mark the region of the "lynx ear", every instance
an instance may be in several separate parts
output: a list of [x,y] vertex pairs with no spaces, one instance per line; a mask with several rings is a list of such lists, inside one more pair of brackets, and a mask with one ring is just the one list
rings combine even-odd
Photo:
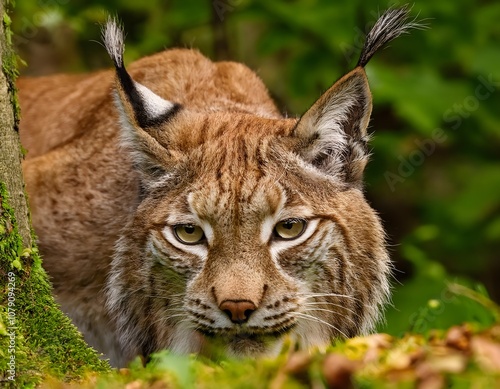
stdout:
[[421,29],[427,27],[413,20],[408,19],[412,7],[404,6],[400,8],[392,8],[386,11],[377,21],[367,36],[356,68],[336,82],[302,117],[296,127],[293,135],[301,140],[299,154],[308,162],[328,174],[340,176],[346,183],[361,187],[362,174],[369,156],[367,149],[367,131],[372,105],[371,95],[365,72],[364,67],[376,52],[388,42],[414,28]]
[[123,105],[128,120],[134,125],[145,130],[162,124],[178,111],[179,105],[163,99],[146,87],[134,81],[130,76],[125,68],[123,61],[124,45],[124,41],[123,30],[115,19],[109,18],[103,31],[102,36],[105,47],[115,66],[117,79],[117,87],[120,101]]
[[122,127],[122,140],[131,151],[135,162],[143,174],[144,181],[152,185],[166,174],[165,169],[169,164],[171,160],[168,150],[162,145],[157,136],[159,132],[160,127],[173,118],[180,109],[180,105],[173,103],[162,98],[143,85],[133,80],[125,68],[123,61],[124,45],[123,30],[115,19],[109,18],[102,32],[102,38],[107,51],[113,61],[116,71],[116,84],[117,94],[116,103],[119,110]]
[[361,180],[363,171],[368,159],[366,130],[368,125],[372,106],[372,100],[366,76],[363,68],[358,67],[339,80],[328,90],[319,99],[301,118],[294,131],[293,135],[301,139],[302,147],[299,152],[303,159],[328,174],[339,175],[349,183],[357,184]]

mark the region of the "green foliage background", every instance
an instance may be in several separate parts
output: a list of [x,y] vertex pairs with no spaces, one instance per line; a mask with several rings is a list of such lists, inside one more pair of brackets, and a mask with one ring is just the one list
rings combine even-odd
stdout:
[[[442,327],[465,320],[482,320],[473,303],[450,297],[446,289],[447,282],[459,280],[500,301],[500,26],[500,2],[492,0],[416,0],[412,12],[431,28],[401,37],[376,56],[366,68],[374,97],[374,109],[371,123],[373,156],[366,173],[366,195],[384,220],[396,268],[394,306],[388,310],[387,324],[380,329],[395,334],[410,330],[424,332],[431,327]],[[99,45],[99,25],[109,13],[119,15],[127,30],[126,63],[165,48],[176,46],[197,48],[214,60],[229,59],[245,63],[261,76],[284,113],[290,116],[300,115],[336,80],[355,65],[366,32],[376,20],[377,14],[396,3],[370,0],[255,0],[140,0],[24,0],[18,2],[13,17],[14,43],[29,66],[21,69],[21,73],[35,75],[57,72],[85,71],[111,66],[104,50]]]

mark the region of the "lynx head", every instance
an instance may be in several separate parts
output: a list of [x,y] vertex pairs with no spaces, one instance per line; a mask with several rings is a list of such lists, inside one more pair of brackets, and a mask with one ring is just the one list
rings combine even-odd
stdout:
[[[118,243],[107,288],[108,307],[116,319],[123,344],[130,352],[146,354],[167,347],[179,352],[208,352],[212,344],[222,345],[228,354],[242,356],[260,355],[275,352],[284,334],[290,334],[302,347],[327,345],[334,338],[352,336],[370,331],[379,318],[389,294],[390,261],[385,248],[383,230],[376,214],[364,199],[362,188],[362,174],[368,159],[367,132],[372,102],[364,67],[373,54],[386,43],[416,25],[407,21],[409,8],[391,9],[383,14],[368,35],[357,67],[341,78],[299,119],[272,118],[228,109],[201,110],[166,100],[132,79],[123,66],[123,33],[114,21],[107,22],[103,40],[116,68],[117,102],[121,117],[122,137],[139,177],[141,189],[137,208]],[[212,96],[206,96],[208,108]]]

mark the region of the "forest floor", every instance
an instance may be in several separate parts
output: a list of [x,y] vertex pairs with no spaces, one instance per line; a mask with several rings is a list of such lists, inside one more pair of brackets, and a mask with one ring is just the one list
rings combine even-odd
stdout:
[[432,331],[426,336],[408,334],[400,339],[381,333],[349,339],[332,346],[325,352],[315,352],[293,351],[293,344],[289,341],[279,358],[241,361],[231,360],[211,361],[195,356],[182,357],[165,352],[154,355],[150,363],[144,367],[138,358],[129,368],[117,370],[109,374],[91,375],[82,382],[67,384],[49,379],[41,386],[47,388],[118,388],[135,389],[152,388],[156,389],[177,388],[269,388],[273,389],[288,388],[414,388],[425,389],[452,388],[500,388],[500,323],[483,330],[475,329],[472,325],[452,326],[448,331]]

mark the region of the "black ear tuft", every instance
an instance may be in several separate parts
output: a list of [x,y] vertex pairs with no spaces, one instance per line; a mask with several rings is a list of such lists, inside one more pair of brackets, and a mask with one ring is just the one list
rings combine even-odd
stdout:
[[117,19],[110,16],[101,32],[101,37],[105,47],[114,64],[117,69],[123,68],[123,55],[125,47],[124,44],[124,33],[123,28],[120,23]]
[[357,66],[364,67],[376,52],[382,47],[389,42],[412,29],[423,29],[428,27],[422,23],[416,21],[416,18],[410,20],[411,7],[407,5],[404,6],[399,8],[391,8],[384,12],[367,35],[365,41]]
[[118,92],[120,100],[125,112],[128,116],[129,121],[135,126],[145,129],[157,126],[166,122],[179,110],[180,105],[166,100],[157,95],[145,86],[134,81],[129,74],[126,69],[123,62],[124,44],[124,34],[123,29],[116,19],[110,17],[102,31],[102,37],[104,45],[114,64],[116,71]]

